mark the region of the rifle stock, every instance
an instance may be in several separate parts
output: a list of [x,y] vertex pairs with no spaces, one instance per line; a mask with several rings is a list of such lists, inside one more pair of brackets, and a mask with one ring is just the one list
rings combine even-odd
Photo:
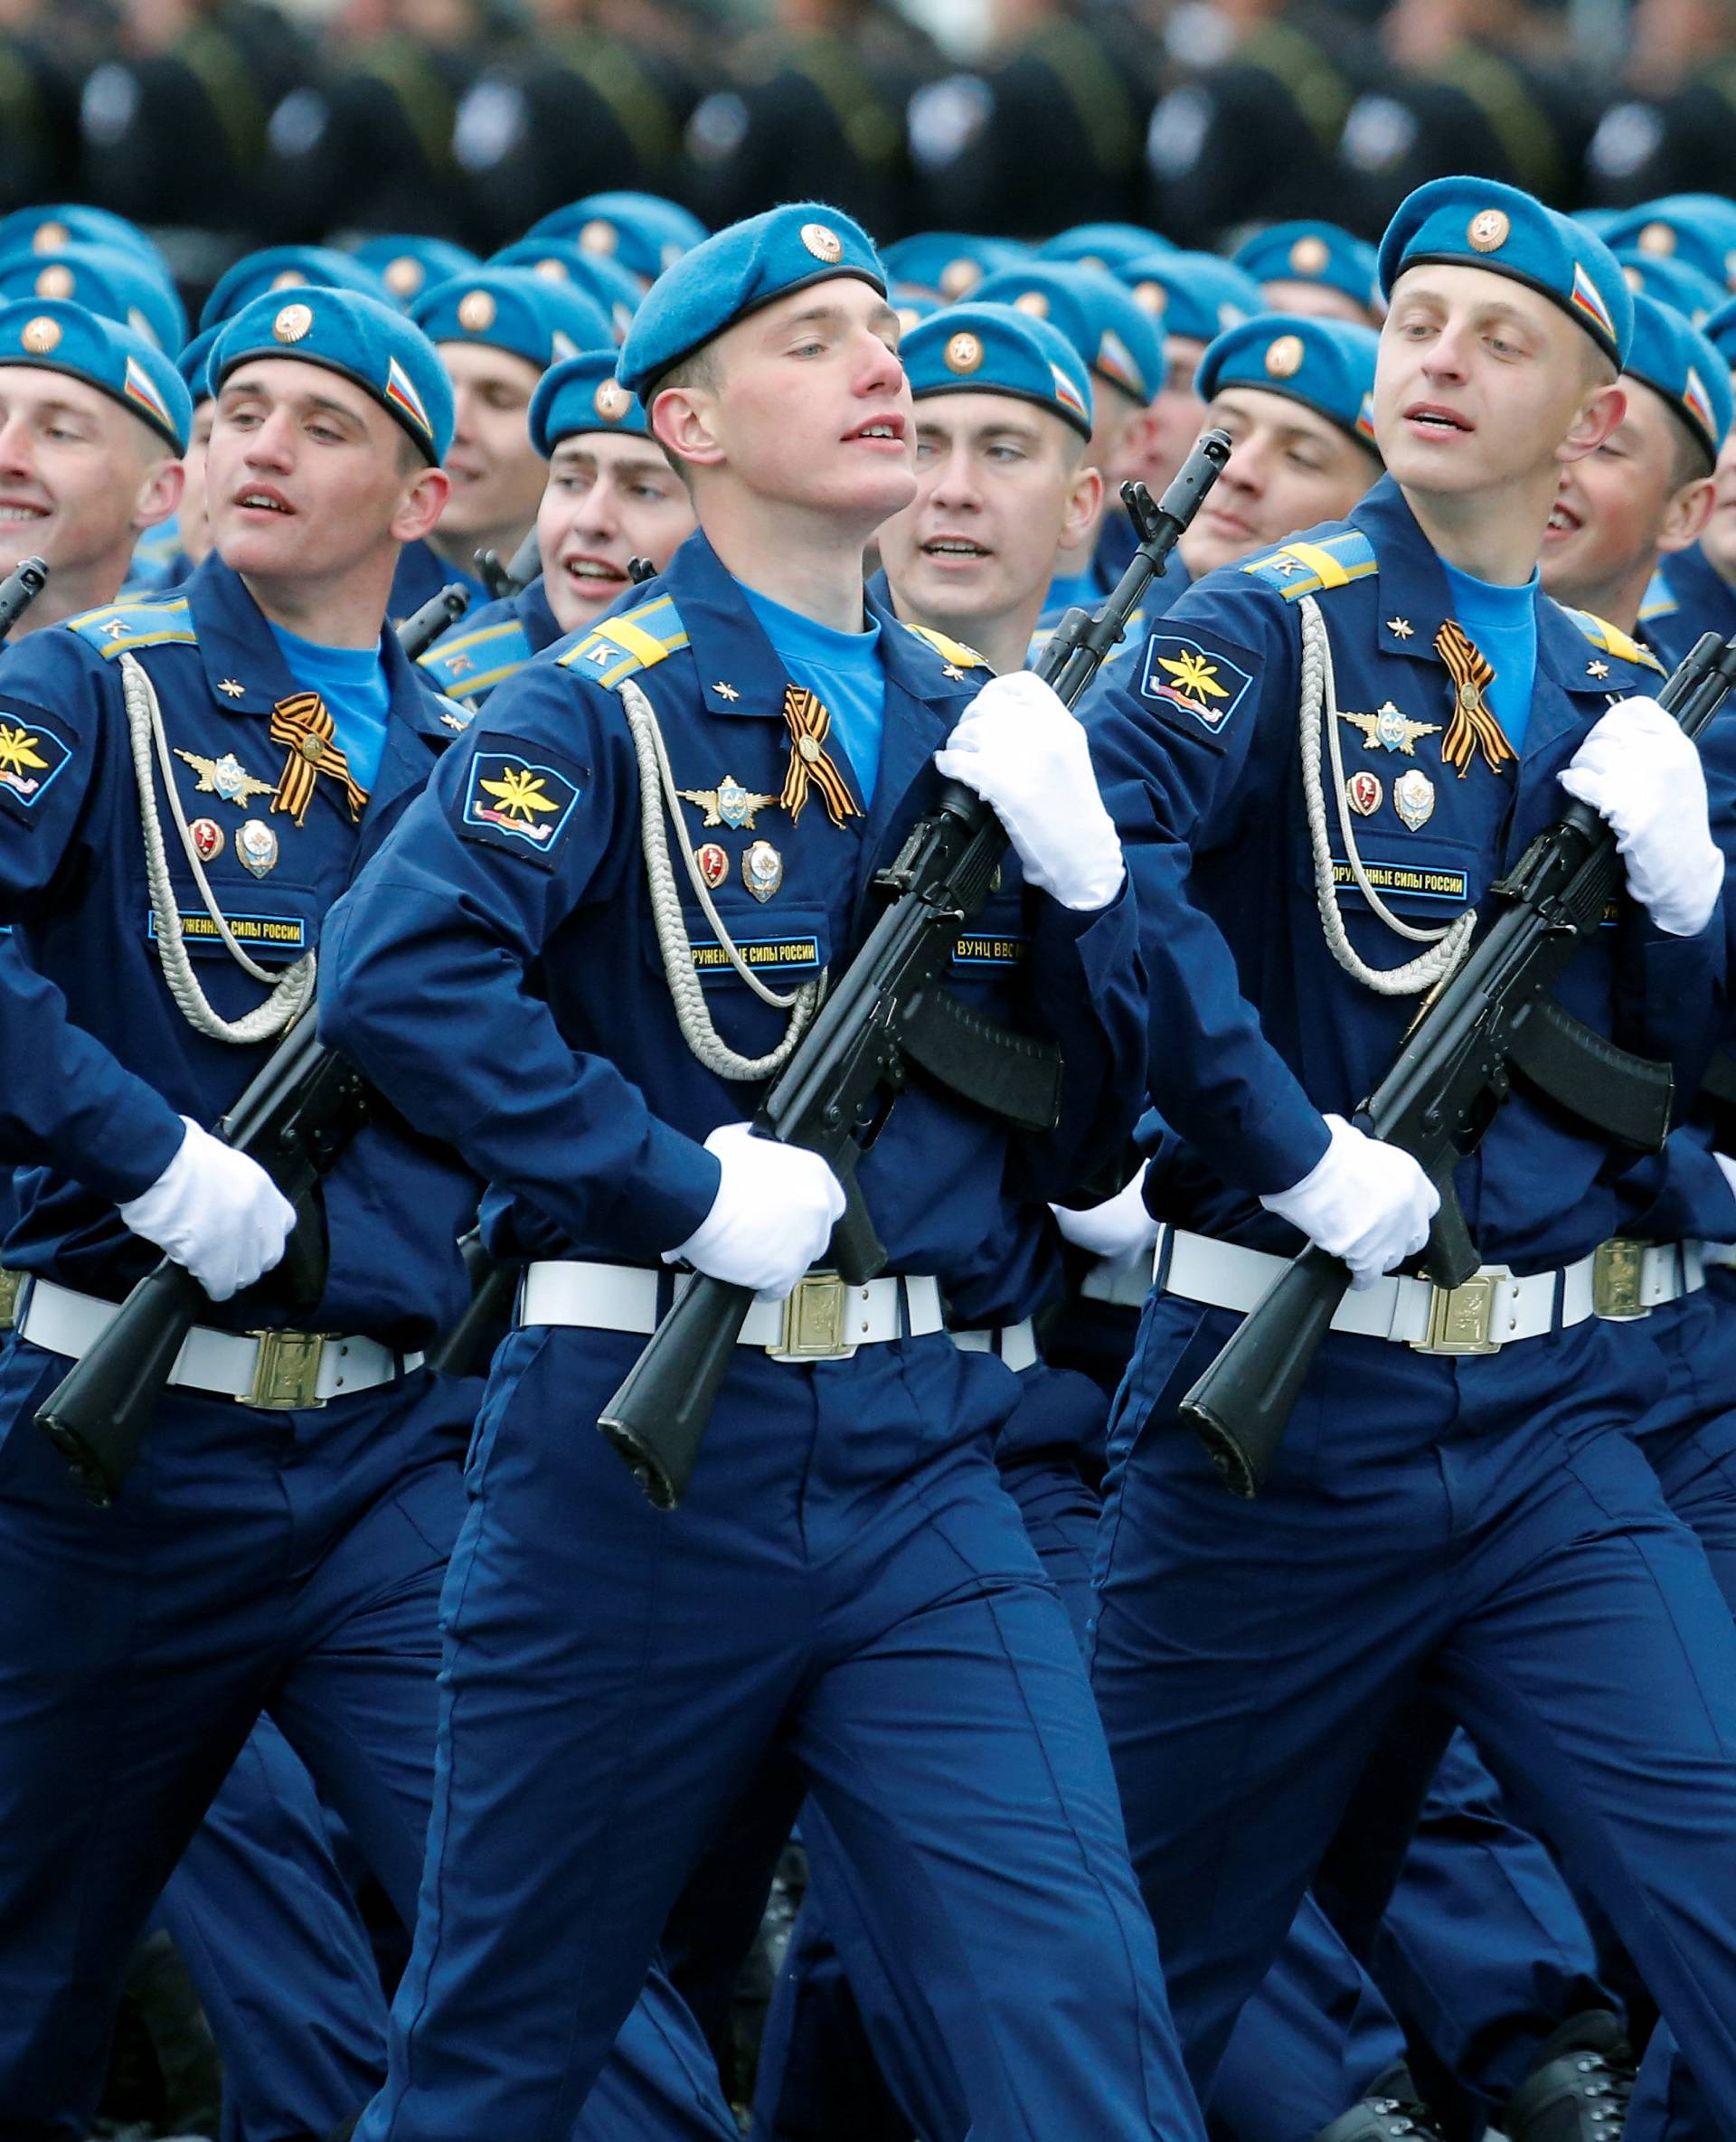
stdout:
[[[958,784],[946,784],[931,814],[918,823],[880,883],[893,895],[859,953],[769,1090],[754,1121],[760,1134],[819,1152],[845,1179],[852,1203],[833,1238],[832,1252],[847,1284],[861,1284],[884,1268],[886,1258],[854,1184],[859,1109],[873,1093],[896,1090],[903,1077],[901,1017],[935,980],[959,927],[978,911],[1010,843],[989,806]],[[684,1492],[752,1297],[750,1291],[700,1274],[677,1299],[600,1415],[599,1430],[625,1459],[656,1507],[673,1511]],[[1228,436],[1210,431],[1155,505],[1142,485],[1125,486],[1122,497],[1143,539],[1116,588],[1095,618],[1081,609],[1069,610],[1034,669],[1071,706],[1088,686],[1231,454]]]
[[[1357,1127],[1411,1151],[1441,1194],[1424,1270],[1443,1289],[1461,1286],[1479,1262],[1453,1186],[1453,1168],[1475,1149],[1506,1095],[1508,1068],[1521,1070],[1535,1038],[1514,1046],[1530,1016],[1549,1026],[1552,1075],[1558,1049],[1574,1046],[1574,1022],[1542,993],[1600,919],[1621,871],[1613,833],[1590,807],[1575,802],[1538,838],[1496,892],[1511,901],[1409,1032],[1392,1068],[1355,1117]],[[1181,1415],[1201,1438],[1231,1492],[1251,1499],[1265,1484],[1297,1397],[1350,1281],[1348,1268],[1312,1244],[1292,1261],[1180,1402]],[[1736,683],[1736,641],[1703,635],[1657,696],[1692,739],[1703,731]],[[1654,1076],[1649,1094],[1634,1095],[1631,1115],[1598,1096],[1597,1128],[1617,1116],[1656,1146],[1668,1131],[1668,1070],[1629,1057],[1604,1037],[1585,1030],[1591,1068],[1613,1079],[1626,1064]]]

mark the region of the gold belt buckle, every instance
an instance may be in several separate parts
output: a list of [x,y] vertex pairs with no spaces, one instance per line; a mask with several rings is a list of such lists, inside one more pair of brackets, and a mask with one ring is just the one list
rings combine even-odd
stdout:
[[783,1326],[780,1342],[765,1349],[770,1358],[803,1361],[852,1359],[857,1346],[845,1339],[846,1290],[840,1275],[833,1272],[813,1272],[803,1277],[783,1305]]
[[15,1320],[15,1310],[24,1275],[0,1268],[0,1330],[11,1329]]
[[264,1329],[249,1335],[258,1340],[259,1349],[252,1385],[240,1401],[264,1410],[297,1411],[323,1406],[326,1401],[317,1395],[317,1386],[326,1335]]
[[1592,1260],[1592,1305],[1595,1315],[1601,1319],[1619,1321],[1640,1320],[1652,1313],[1642,1296],[1646,1242],[1628,1238],[1611,1238],[1598,1245]]
[[1458,1288],[1449,1289],[1431,1284],[1427,1327],[1423,1339],[1411,1343],[1413,1350],[1439,1355],[1464,1356],[1495,1354],[1503,1343],[1491,1333],[1499,1282],[1511,1276],[1503,1269],[1492,1268],[1477,1272]]

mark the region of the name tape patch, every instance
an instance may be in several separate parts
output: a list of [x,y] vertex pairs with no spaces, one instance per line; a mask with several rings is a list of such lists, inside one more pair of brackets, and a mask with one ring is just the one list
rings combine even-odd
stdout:
[[[1468,873],[1463,870],[1411,864],[1378,863],[1363,856],[1363,866],[1367,878],[1377,892],[1462,905],[1469,898]],[[1333,858],[1334,882],[1338,890],[1357,890],[1356,882],[1347,860]]]
[[960,936],[956,941],[952,957],[955,965],[974,967],[1006,967],[1019,965],[1028,956],[1029,939],[1023,936],[973,933]]
[[[307,948],[307,924],[301,917],[225,914],[223,919],[237,941],[250,949],[298,955]],[[182,935],[189,945],[221,944],[222,940],[215,920],[207,911],[181,910],[179,915]],[[146,917],[146,936],[154,941],[158,936],[155,912]]]
[[[743,964],[751,970],[778,974],[817,971],[822,962],[817,938],[799,935],[750,939],[734,939],[735,949]],[[714,940],[699,940],[691,943],[692,964],[703,979],[734,978],[735,971],[722,945]]]

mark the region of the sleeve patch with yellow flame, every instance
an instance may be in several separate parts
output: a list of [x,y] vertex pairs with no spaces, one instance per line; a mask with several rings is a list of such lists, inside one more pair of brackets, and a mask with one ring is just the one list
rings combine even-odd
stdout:
[[459,829],[467,838],[531,856],[551,866],[584,789],[588,770],[516,738],[490,734],[481,737],[466,781]]
[[1213,735],[1222,731],[1253,683],[1250,674],[1216,648],[1208,648],[1178,634],[1159,631],[1147,641],[1141,690],[1146,697],[1188,712]]
[[48,789],[72,757],[71,749],[54,731],[40,721],[27,718],[24,712],[0,708],[0,795],[25,810],[33,810],[42,801]]

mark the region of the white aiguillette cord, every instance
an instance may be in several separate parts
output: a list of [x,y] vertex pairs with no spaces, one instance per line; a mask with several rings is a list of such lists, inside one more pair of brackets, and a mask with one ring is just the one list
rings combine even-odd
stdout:
[[[316,959],[312,950],[277,977],[253,961],[236,939],[212,890],[192,837],[176,788],[158,700],[147,673],[130,653],[121,655],[120,665],[159,960],[171,995],[189,1024],[210,1038],[239,1046],[276,1039],[294,1022],[313,997]],[[266,1001],[238,1021],[225,1021],[209,1003],[191,966],[172,882],[155,791],[154,749],[181,844],[205,908],[226,949],[246,975],[271,990]]]
[[637,755],[641,788],[641,832],[654,922],[681,1034],[696,1059],[717,1076],[740,1082],[773,1076],[792,1053],[819,1008],[826,985],[825,971],[788,996],[774,993],[748,967],[722,922],[684,834],[678,847],[700,907],[731,967],[751,991],[767,1005],[791,1014],[784,1035],[775,1050],[751,1060],[729,1047],[715,1029],[695,967],[673,870],[665,810],[679,832],[683,827],[680,799],[655,712],[643,691],[628,677],[618,686]]
[[[1409,925],[1384,903],[1372,882],[1359,854],[1345,791],[1332,654],[1324,619],[1313,596],[1304,596],[1299,602],[1302,630],[1301,684],[1298,723],[1304,787],[1319,911],[1328,948],[1342,968],[1373,991],[1388,996],[1420,995],[1436,987],[1455,971],[1466,955],[1477,919],[1472,908],[1439,929]],[[1345,857],[1354,879],[1379,920],[1401,938],[1428,946],[1430,949],[1396,968],[1381,970],[1365,963],[1351,944],[1339,905],[1320,771],[1323,725]]]

